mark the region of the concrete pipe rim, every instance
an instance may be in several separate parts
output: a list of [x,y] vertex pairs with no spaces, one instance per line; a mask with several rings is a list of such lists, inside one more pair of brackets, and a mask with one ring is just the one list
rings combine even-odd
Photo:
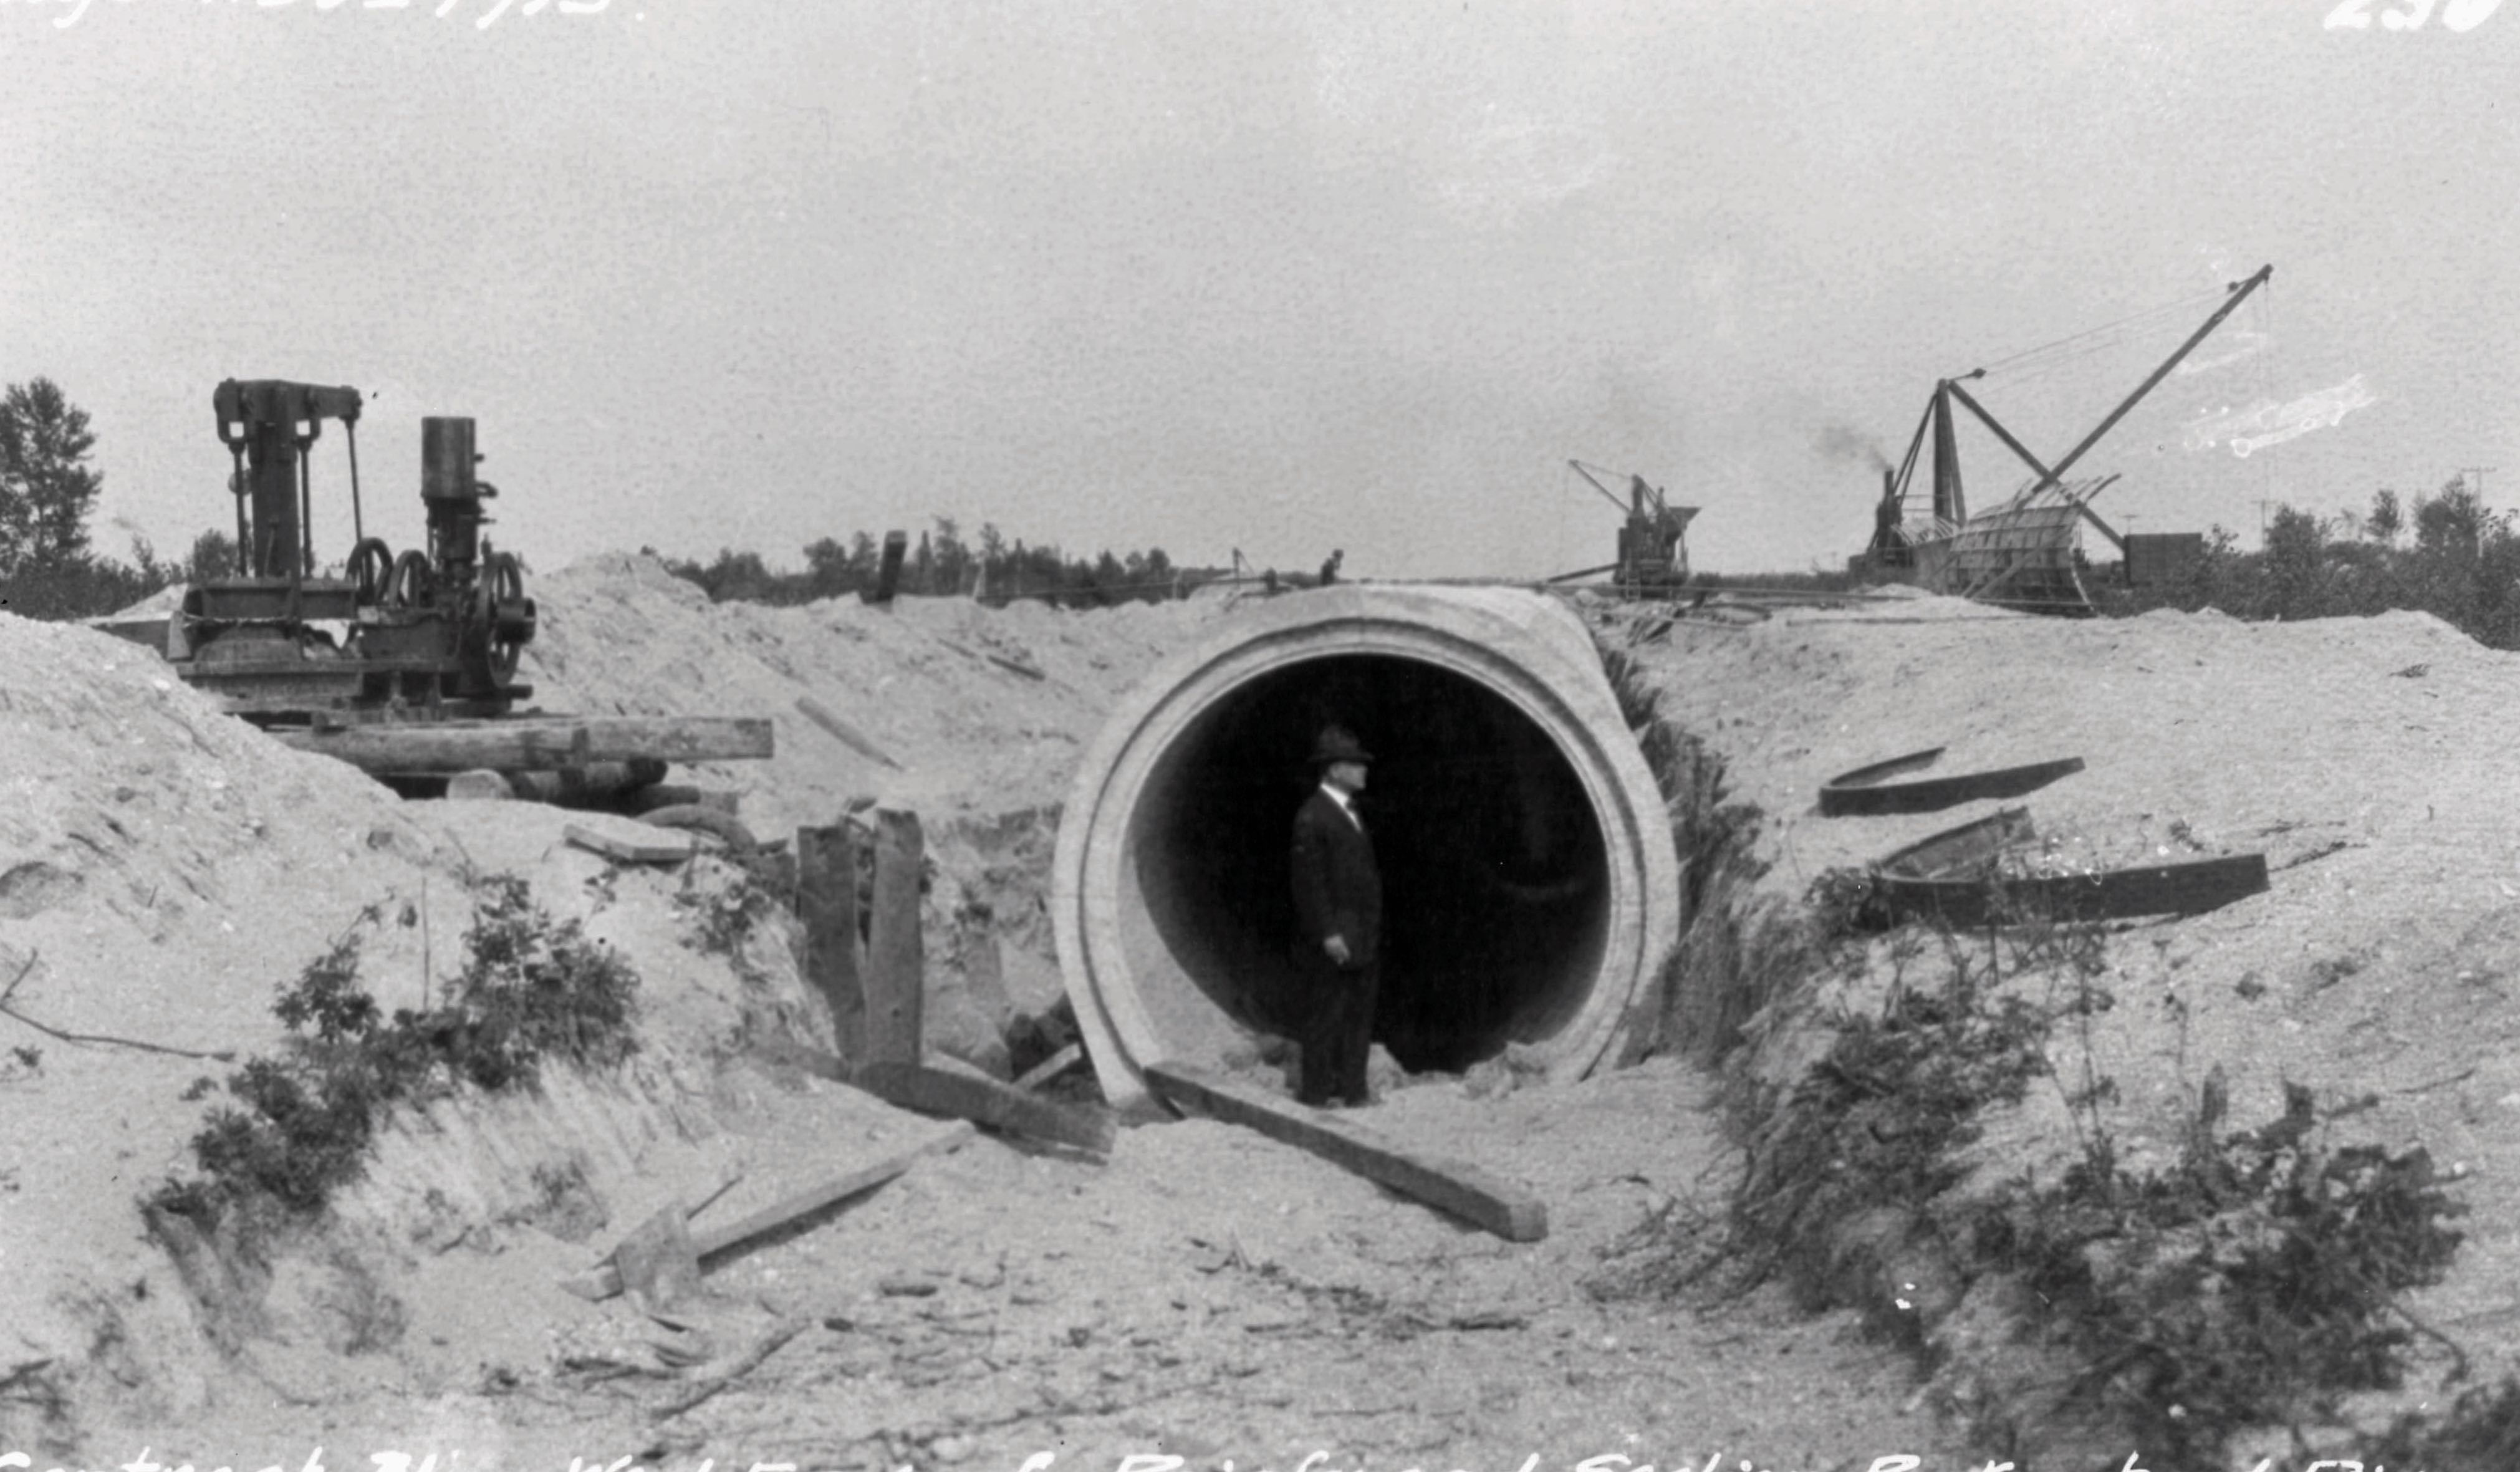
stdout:
[[1084,755],[1059,824],[1054,861],[1053,916],[1062,977],[1107,1097],[1126,1109],[1148,1105],[1142,1068],[1151,1061],[1206,1062],[1179,1055],[1151,1017],[1121,930],[1119,911],[1132,824],[1160,762],[1222,705],[1260,682],[1314,660],[1350,655],[1403,660],[1448,674],[1502,701],[1545,736],[1580,784],[1603,847],[1607,876],[1600,962],[1584,986],[1575,1014],[1548,1036],[1522,1044],[1558,1080],[1580,1077],[1616,1058],[1639,1004],[1650,998],[1680,931],[1679,865],[1665,800],[1620,710],[1591,635],[1571,610],[1546,595],[1510,589],[1350,587],[1286,595],[1243,613],[1201,645],[1157,666],[1118,703]]

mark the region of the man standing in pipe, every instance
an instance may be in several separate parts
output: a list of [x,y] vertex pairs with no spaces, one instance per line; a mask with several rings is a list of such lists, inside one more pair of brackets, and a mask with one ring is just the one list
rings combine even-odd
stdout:
[[1292,834],[1290,874],[1298,930],[1297,960],[1304,978],[1299,1102],[1325,1108],[1339,1099],[1356,1106],[1370,1102],[1367,1066],[1378,984],[1381,894],[1372,844],[1353,807],[1354,795],[1365,786],[1371,755],[1346,729],[1333,725],[1322,731],[1312,755],[1321,782],[1295,815]]

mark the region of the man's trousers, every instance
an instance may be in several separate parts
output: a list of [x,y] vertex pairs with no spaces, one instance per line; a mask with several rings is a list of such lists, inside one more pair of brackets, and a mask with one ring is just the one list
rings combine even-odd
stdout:
[[1351,969],[1336,968],[1325,959],[1306,967],[1304,1015],[1301,1036],[1299,1102],[1318,1106],[1338,1098],[1359,1105],[1370,1102],[1367,1069],[1379,979],[1378,963]]

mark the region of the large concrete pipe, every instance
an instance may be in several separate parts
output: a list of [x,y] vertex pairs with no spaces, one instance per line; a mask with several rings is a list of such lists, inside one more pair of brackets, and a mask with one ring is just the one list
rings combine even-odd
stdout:
[[1616,1051],[1631,1008],[1644,999],[1679,931],[1678,864],[1665,807],[1579,618],[1554,599],[1518,590],[1364,586],[1297,592],[1236,612],[1204,646],[1160,665],[1118,705],[1086,754],[1058,825],[1052,904],[1064,981],[1106,1095],[1125,1108],[1147,1103],[1141,1067],[1155,1060],[1213,1064],[1263,1032],[1293,1036],[1299,1015],[1287,853],[1292,815],[1316,780],[1306,761],[1319,729],[1331,721],[1352,729],[1376,757],[1360,808],[1374,838],[1385,886],[1385,957],[1376,1036],[1408,1069],[1459,1069],[1521,1042],[1558,1078],[1581,1076]]

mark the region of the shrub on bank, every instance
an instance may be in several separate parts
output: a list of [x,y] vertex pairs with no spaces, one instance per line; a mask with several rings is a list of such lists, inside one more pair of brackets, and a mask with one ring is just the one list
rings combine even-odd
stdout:
[[397,1008],[388,1020],[356,978],[363,940],[382,913],[372,905],[280,995],[274,1009],[291,1034],[280,1055],[249,1059],[225,1085],[237,1103],[213,1109],[192,1143],[199,1174],[162,1182],[146,1204],[209,1225],[231,1208],[267,1203],[299,1216],[321,1212],[335,1189],[359,1176],[373,1133],[391,1107],[470,1086],[490,1092],[531,1086],[547,1058],[597,1067],[617,1062],[635,1052],[636,976],[627,963],[585,937],[577,921],[557,922],[534,901],[524,879],[503,873],[477,880],[463,967],[443,1002],[420,1011]]

